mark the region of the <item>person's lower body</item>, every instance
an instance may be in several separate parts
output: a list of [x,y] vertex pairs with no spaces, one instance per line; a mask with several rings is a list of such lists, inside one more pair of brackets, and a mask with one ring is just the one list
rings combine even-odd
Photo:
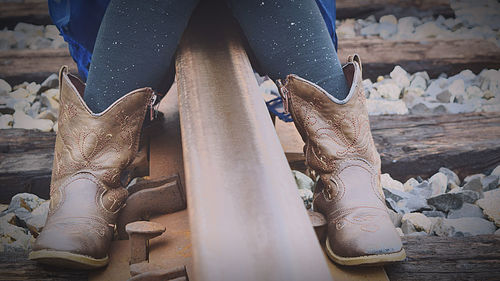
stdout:
[[[148,100],[138,101],[136,112],[129,107],[115,114],[115,121],[108,117],[137,87],[150,87],[159,92],[166,92],[173,81],[172,59],[190,15],[198,0],[154,1],[116,1],[112,0],[105,14],[97,39],[83,100],[71,98],[82,93],[82,87],[74,85],[74,81],[62,74],[61,97],[75,102],[62,103],[61,115],[72,114],[80,107],[81,119],[60,119],[61,126],[68,128],[68,133],[61,129],[56,144],[56,159],[53,167],[68,166],[63,176],[59,175],[53,176],[51,191],[51,208],[47,225],[40,235],[35,247],[39,260],[57,260],[78,266],[97,267],[106,264],[107,258],[106,252],[112,235],[108,226],[115,224],[116,214],[124,202],[123,184],[116,180],[133,158],[137,148],[131,144],[127,147],[112,141],[117,134],[124,140],[136,142],[140,132],[137,113],[147,106]],[[310,87],[306,92],[315,91],[316,96],[321,95],[329,101],[317,106],[321,108],[337,104],[348,103],[353,99],[348,84],[359,90],[360,84],[355,81],[355,72],[344,74],[329,35],[314,1],[296,1],[282,0],[271,3],[266,1],[231,1],[233,12],[240,24],[258,61],[260,69],[274,79],[282,78],[292,73],[305,79]],[[345,151],[337,152],[344,156],[363,158],[355,149],[358,141],[373,141],[370,136],[362,139],[357,136],[369,134],[369,126],[352,128],[338,125],[327,120],[324,125],[331,128],[335,134],[340,129],[341,141],[346,142]],[[79,204],[77,198],[93,195],[102,197],[116,192],[121,195],[107,199],[113,203],[111,212],[102,203],[93,212],[91,201]],[[340,234],[331,230],[329,234],[329,244],[335,253],[338,243],[347,242],[362,245],[362,239],[372,239],[377,244],[379,235],[360,236],[357,241],[334,238]],[[401,243],[398,237],[389,247],[382,243],[378,249],[367,249],[363,255],[379,255],[381,248],[388,253]],[[330,142],[338,142],[332,134],[317,135],[306,133],[303,137],[308,145],[329,135]],[[59,156],[69,151],[79,151],[81,163],[67,166],[70,160]],[[351,110],[346,105],[344,112],[346,120],[365,118],[366,112]],[[106,161],[112,151],[122,151],[121,162],[110,165]],[[292,87],[290,91],[292,115],[298,112],[293,101],[299,92]],[[112,128],[118,128],[125,133],[105,133],[103,122]],[[324,209],[356,207],[356,202],[347,203],[341,207],[337,204]],[[322,175],[326,173],[317,167],[307,157],[309,166]],[[380,172],[375,160],[371,167],[375,172],[369,175],[377,177]],[[69,128],[83,126],[80,134],[73,134]],[[82,229],[92,233],[97,229],[96,235],[81,236]],[[324,143],[318,141],[318,151],[327,154],[333,151],[321,151]],[[302,123],[296,119],[296,126],[311,127],[310,123]],[[338,218],[325,213],[331,224]],[[53,235],[65,243],[59,244],[48,236]],[[60,231],[62,225],[69,225],[68,232]],[[143,97],[151,97],[151,92],[143,90]],[[84,217],[82,221],[78,220],[68,223],[73,217]],[[336,170],[327,172],[333,177],[340,171]],[[371,187],[362,185],[366,192],[371,192]],[[64,147],[74,142],[78,147]],[[358,251],[354,255],[363,254],[363,247]],[[63,200],[71,193],[71,200]],[[345,190],[356,189],[346,185]],[[335,154],[332,161],[339,160]],[[112,185],[107,184],[112,176]],[[319,120],[324,117],[312,116]],[[125,126],[129,122],[135,126]],[[362,95],[355,95],[358,100]]]

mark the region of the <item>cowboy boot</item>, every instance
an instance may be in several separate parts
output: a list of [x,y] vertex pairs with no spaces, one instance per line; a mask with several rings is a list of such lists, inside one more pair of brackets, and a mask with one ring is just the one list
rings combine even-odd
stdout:
[[324,215],[328,221],[326,248],[328,256],[337,263],[345,265],[376,264],[403,260],[406,256],[399,236],[388,214],[384,196],[380,183],[380,156],[376,150],[370,130],[369,120],[365,104],[365,96],[362,84],[361,65],[359,56],[349,56],[348,63],[342,68],[350,89],[347,98],[338,100],[316,85],[295,75],[288,75],[284,85],[278,80],[278,87],[283,96],[285,109],[291,113],[296,127],[305,143],[304,150],[306,158],[306,164],[319,178],[314,191],[313,208]]
[[117,215],[128,195],[123,183],[127,166],[134,160],[138,147],[142,124],[147,110],[154,96],[153,91],[149,88],[138,89],[127,94],[115,102],[104,111],[97,114],[91,112],[80,95],[84,92],[85,85],[74,76],[67,73],[67,67],[63,66],[59,74],[60,84],[60,103],[59,128],[56,140],[50,191],[50,208],[46,224],[36,241],[29,258],[45,263],[67,267],[90,269],[105,266],[108,262],[108,248],[113,237]]

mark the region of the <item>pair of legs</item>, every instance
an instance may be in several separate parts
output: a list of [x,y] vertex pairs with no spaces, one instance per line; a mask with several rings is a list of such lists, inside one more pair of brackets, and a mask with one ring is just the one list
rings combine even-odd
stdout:
[[[150,87],[161,93],[167,92],[173,81],[174,75],[173,60],[176,49],[192,12],[199,0],[147,0],[143,1],[121,0],[111,0],[102,22],[97,38],[84,96],[85,101],[93,112],[101,112],[118,99],[132,90],[143,87]],[[283,78],[291,72],[319,85],[329,93],[339,99],[344,99],[348,91],[345,78],[333,44],[319,10],[314,0],[301,1],[287,0],[268,1],[258,0],[227,0],[228,4],[239,23],[256,57],[260,69],[272,79]]]

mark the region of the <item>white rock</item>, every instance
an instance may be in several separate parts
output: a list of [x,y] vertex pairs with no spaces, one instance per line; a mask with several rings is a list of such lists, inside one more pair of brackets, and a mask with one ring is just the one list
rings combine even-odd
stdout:
[[386,39],[390,37],[397,32],[397,25],[392,23],[384,22],[379,24],[378,29],[379,36],[384,39]]
[[352,38],[356,36],[355,31],[355,20],[353,19],[346,19],[346,20],[342,22],[340,26],[337,27],[336,31],[339,38]]
[[410,84],[410,88],[419,88],[425,90],[427,87],[427,83],[425,79],[421,76],[415,76],[413,80],[412,80]]
[[40,89],[41,87],[41,85],[34,82],[31,83],[26,86],[26,90],[28,91],[30,95],[36,95]]
[[3,95],[12,91],[12,88],[9,83],[8,84],[5,80],[1,79],[0,80],[0,95]]
[[483,213],[492,221],[496,224],[497,227],[500,227],[500,187],[489,191],[484,192],[484,197],[476,201],[476,204],[483,209]]
[[369,115],[379,115],[394,114],[401,115],[408,114],[408,109],[405,103],[401,100],[386,100],[372,99],[368,99],[366,104],[368,111]]
[[401,93],[401,89],[396,83],[392,82],[384,82],[387,81],[388,80],[383,80],[385,81],[381,83],[376,83],[374,86],[377,90],[381,97],[390,100],[395,100],[395,101],[399,100],[400,95]]
[[416,27],[414,35],[414,39],[419,40],[424,40],[430,38],[437,38],[441,39],[446,38],[451,38],[452,36],[451,32],[445,29],[440,27],[434,22],[428,22]]
[[30,129],[37,129],[46,132],[52,131],[53,123],[51,120],[43,119],[34,119],[24,113],[25,112],[16,111],[13,116],[14,120],[14,123],[13,128]]
[[463,96],[461,97],[465,96],[465,84],[463,80],[462,79],[458,79],[454,81],[449,85],[448,90],[451,94],[454,97]]
[[396,25],[398,23],[397,18],[393,15],[384,15],[386,16],[382,16],[379,21],[381,23],[390,23]]
[[27,97],[31,94],[26,90],[27,89],[21,88],[10,93],[10,96],[13,98],[18,99],[22,99]]
[[36,50],[47,48],[51,47],[52,41],[46,38],[42,37],[35,37],[33,40],[29,41],[28,40],[29,48],[29,49]]
[[13,120],[13,116],[8,114],[5,114],[0,116],[0,129],[8,129],[12,128]]
[[392,179],[392,177],[390,176],[391,175],[386,173],[381,175],[381,183],[382,187],[390,188],[393,189],[401,191],[404,191],[404,188],[402,183],[396,180]]
[[58,114],[59,110],[59,90],[57,89],[49,89],[41,94],[41,99],[42,105],[46,106],[48,109],[57,114]]
[[57,120],[54,124],[52,130],[53,128],[53,131],[57,133],[58,131],[58,124]]
[[402,223],[408,222],[412,224],[417,231],[425,231],[426,233],[430,233],[432,224],[431,220],[421,213],[406,213],[408,214],[404,214],[402,219]]
[[412,178],[410,178],[403,184],[403,188],[405,192],[408,192],[414,189],[414,187],[419,185],[419,183],[416,179]]
[[491,175],[495,175],[500,177],[500,165],[498,165],[491,173]]
[[448,177],[443,173],[439,172],[435,174],[429,179],[429,181],[432,191],[432,195],[430,196],[433,196],[447,192],[446,191],[447,186],[448,182]]
[[410,38],[411,34],[415,31],[415,26],[418,22],[418,19],[414,17],[402,17],[404,18],[400,18],[397,24],[398,30],[398,35],[400,39]]
[[365,27],[360,30],[361,35],[366,36],[370,36],[377,35],[379,32],[379,25],[378,23],[374,23]]
[[436,235],[441,236],[461,237],[468,236],[486,234],[493,234],[496,229],[495,225],[491,222],[484,219],[479,218],[467,217],[456,219],[450,219],[438,218],[432,228],[432,229]]
[[441,92],[436,95],[436,100],[441,102],[444,103],[448,103],[453,101],[454,97],[451,92],[447,89]]
[[44,37],[54,40],[59,39],[57,38],[61,37],[61,36],[59,31],[55,25],[46,25],[44,31]]
[[304,174],[298,171],[294,170],[292,170],[292,173],[294,177],[298,188],[301,189],[307,189],[312,191],[313,188],[315,183],[314,182],[311,178]]
[[57,121],[57,116],[56,114],[49,110],[45,110],[45,111],[39,113],[36,117],[36,119],[47,119],[52,121],[55,122]]
[[391,71],[390,76],[396,83],[398,86],[402,88],[407,87],[410,85],[409,74],[402,68],[398,65],[392,70],[394,71]]

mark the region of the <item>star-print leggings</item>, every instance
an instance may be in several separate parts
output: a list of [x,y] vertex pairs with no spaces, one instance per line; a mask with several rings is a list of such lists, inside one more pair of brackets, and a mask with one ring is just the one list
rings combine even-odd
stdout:
[[[116,100],[136,88],[151,87],[160,93],[167,92],[174,80],[174,69],[172,61],[178,44],[192,12],[199,0],[111,0],[104,16],[96,41],[84,96],[84,100],[92,111],[96,113],[103,111]],[[342,99],[347,95],[348,89],[335,49],[319,10],[314,0],[227,0],[233,14],[238,21],[249,43],[261,71],[272,79],[284,78],[289,74],[296,74],[320,86],[333,96]]]

